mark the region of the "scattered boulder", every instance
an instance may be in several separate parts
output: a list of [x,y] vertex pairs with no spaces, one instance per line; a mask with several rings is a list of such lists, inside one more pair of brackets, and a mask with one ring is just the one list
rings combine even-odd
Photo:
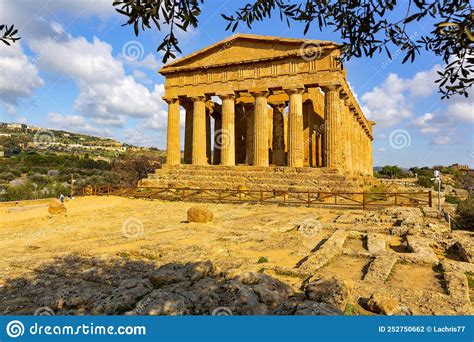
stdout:
[[367,309],[372,312],[385,315],[392,315],[397,314],[400,310],[400,305],[398,301],[394,298],[386,294],[379,292],[377,292],[372,294],[367,303]]
[[213,215],[211,211],[205,208],[198,206],[192,206],[187,212],[187,218],[188,222],[205,223],[211,222],[213,219]]
[[337,279],[333,277],[329,278],[325,277],[321,277],[314,280],[307,285],[305,289],[305,294],[306,298],[313,301],[320,302],[324,303],[331,307],[336,308],[342,311],[344,310],[349,298],[350,294],[350,289],[344,281]]
[[51,215],[55,215],[66,214],[67,212],[67,210],[63,203],[59,201],[56,201],[48,205],[48,211]]

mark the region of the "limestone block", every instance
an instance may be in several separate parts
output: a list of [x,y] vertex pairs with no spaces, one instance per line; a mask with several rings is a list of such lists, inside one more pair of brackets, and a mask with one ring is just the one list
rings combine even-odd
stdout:
[[188,222],[205,223],[211,222],[213,219],[213,215],[211,211],[205,208],[198,206],[193,206],[188,210],[187,214],[187,218]]
[[377,292],[372,294],[367,303],[367,309],[375,313],[386,315],[392,315],[397,314],[400,310],[400,303],[394,298],[385,293]]

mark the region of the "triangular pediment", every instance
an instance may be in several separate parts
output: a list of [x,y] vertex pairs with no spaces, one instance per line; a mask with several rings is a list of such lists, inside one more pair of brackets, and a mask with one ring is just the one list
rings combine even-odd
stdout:
[[267,60],[276,59],[292,55],[296,55],[300,54],[303,46],[318,46],[322,48],[333,49],[339,47],[336,43],[325,41],[301,39],[273,37],[242,34],[237,34],[215,44],[166,65],[159,71],[164,73],[186,69],[197,69],[230,64],[240,64],[260,60]]

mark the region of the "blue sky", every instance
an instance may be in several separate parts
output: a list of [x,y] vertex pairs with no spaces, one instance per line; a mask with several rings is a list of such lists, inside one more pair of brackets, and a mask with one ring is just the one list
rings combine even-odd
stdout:
[[[109,0],[54,0],[48,1],[0,0],[0,23],[17,25],[22,39],[12,47],[0,46],[0,122],[21,122],[48,128],[62,129],[109,137],[138,145],[164,148],[166,139],[166,105],[161,98],[164,92],[163,79],[156,71],[162,66],[160,54],[155,51],[164,34],[152,29],[135,37],[131,26],[123,26],[124,17],[115,12]],[[371,59],[364,58],[351,60],[345,64],[349,82],[366,116],[377,123],[374,129],[374,165],[397,164],[404,167],[458,163],[467,164],[474,168],[474,107],[472,99],[454,98],[442,102],[435,86],[436,72],[444,64],[440,58],[427,54],[418,57],[415,63],[402,65],[403,55],[392,50],[393,61],[383,54]],[[206,0],[199,21],[199,27],[179,35],[183,56],[224,39],[233,33],[224,30],[226,25],[220,14],[231,13],[244,2],[237,0]],[[289,37],[304,37],[301,25],[294,24],[289,28],[276,16],[272,20],[256,24],[251,31],[243,25],[236,32]],[[336,35],[328,30],[322,33],[313,28],[305,37],[315,39],[340,41]],[[420,36],[431,30],[430,21],[414,25],[411,35]]]

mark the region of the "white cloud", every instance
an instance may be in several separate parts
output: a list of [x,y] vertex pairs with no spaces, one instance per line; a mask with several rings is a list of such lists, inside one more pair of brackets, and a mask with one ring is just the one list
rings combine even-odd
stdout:
[[381,127],[389,127],[395,125],[404,120],[413,116],[413,109],[415,100],[429,96],[435,92],[437,85],[433,82],[436,78],[436,71],[440,69],[440,65],[436,65],[430,70],[416,73],[412,78],[407,79],[391,72],[382,84],[373,88],[372,90],[362,95],[361,99],[362,103],[362,108],[367,117],[376,122]]
[[106,129],[101,129],[93,126],[86,122],[85,118],[81,116],[77,115],[64,115],[57,113],[48,113],[48,121],[51,126],[51,128],[80,133],[95,135],[106,137],[111,136],[111,132]]
[[0,50],[0,102],[6,109],[9,114],[14,114],[16,105],[21,98],[31,97],[35,89],[44,85],[43,81],[38,74],[38,70],[35,65],[31,63],[25,54],[19,42],[8,47],[1,43]]
[[153,83],[151,81],[146,74],[146,73],[140,70],[137,69],[133,71],[132,74],[134,78],[144,84],[149,84]]
[[452,101],[448,105],[446,113],[451,118],[457,122],[466,123],[474,123],[474,102],[471,97],[467,98],[462,98],[458,96],[449,100]]
[[160,61],[152,54],[151,53],[147,55],[143,58],[126,58],[122,53],[119,55],[119,59],[127,65],[131,66],[131,67],[147,69],[157,72],[162,65],[163,65],[161,61]]
[[435,138],[432,143],[436,145],[444,145],[448,144],[451,140],[450,137],[446,136],[439,136]]
[[[30,48],[39,55],[38,60],[39,67],[69,76],[75,81],[79,89],[79,95],[75,101],[75,109],[84,116],[91,117],[93,122],[105,125],[116,126],[123,126],[126,116],[133,117],[147,118],[156,117],[157,113],[161,113],[166,106],[165,102],[161,98],[164,94],[164,85],[155,85],[154,89],[150,90],[136,81],[134,77],[125,73],[123,62],[113,56],[112,46],[94,36],[91,42],[83,37],[73,37],[67,34],[63,34],[64,40],[30,39]],[[166,122],[166,114],[155,119]],[[43,49],[46,44],[49,48]]]
[[439,132],[440,128],[436,126],[435,126],[433,121],[434,115],[430,113],[425,113],[425,114],[413,120],[413,122],[414,126],[418,127],[422,133],[435,133]]
[[412,117],[412,106],[407,100],[404,92],[406,89],[406,85],[405,80],[401,78],[396,74],[391,73],[383,83],[382,85],[373,88],[373,90],[362,95],[361,99],[363,104],[362,109],[363,111],[369,119],[374,121],[382,127],[392,126],[407,118]]

